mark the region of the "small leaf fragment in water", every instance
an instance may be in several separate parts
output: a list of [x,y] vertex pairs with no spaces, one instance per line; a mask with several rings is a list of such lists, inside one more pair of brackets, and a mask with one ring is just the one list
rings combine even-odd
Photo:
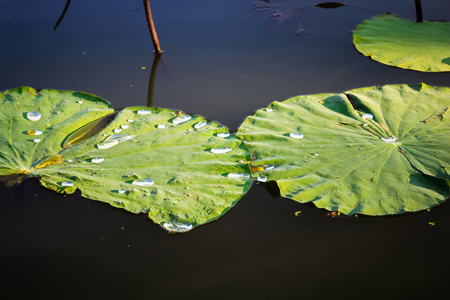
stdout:
[[192,224],[185,222],[173,221],[175,222],[168,222],[163,224],[164,228],[170,232],[179,233],[187,232],[193,228]]
[[27,135],[41,135],[43,132],[40,130],[29,130],[28,132],[27,130]]
[[316,7],[328,9],[338,8],[346,5],[345,3],[337,2],[324,2],[322,3],[318,3],[313,5]]
[[432,226],[436,225],[435,224],[435,222],[429,222],[428,224]]
[[303,211],[296,211],[295,214],[295,216],[299,216],[302,212]]
[[27,119],[31,121],[37,121],[41,119],[41,114],[37,112],[28,112],[26,115]]
[[211,152],[217,154],[221,154],[229,152],[233,149],[229,147],[215,147],[210,150]]
[[152,186],[154,183],[154,181],[150,179],[137,179],[132,182],[133,185],[142,186]]
[[237,172],[235,173],[228,173],[227,177],[237,179],[247,180],[250,179],[250,175],[246,173],[242,172]]

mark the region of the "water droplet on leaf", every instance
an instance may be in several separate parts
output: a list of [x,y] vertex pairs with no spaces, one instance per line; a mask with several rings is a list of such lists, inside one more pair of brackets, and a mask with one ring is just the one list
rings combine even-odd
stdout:
[[397,137],[395,135],[391,137],[382,137],[381,139],[386,142],[393,142],[397,141]]
[[37,138],[33,140],[33,142],[38,143],[42,140],[38,138]]
[[230,147],[216,147],[209,150],[213,153],[218,154],[226,153],[232,150]]
[[195,129],[199,129],[207,125],[207,122],[201,121],[203,122],[196,123],[194,126]]
[[192,117],[189,115],[181,115],[183,116],[179,116],[172,120],[172,123],[176,125],[181,123],[189,121]]
[[104,158],[102,157],[98,157],[96,158],[92,158],[91,161],[93,163],[100,163],[104,161]]
[[65,181],[61,183],[61,186],[65,187],[69,187],[74,186],[74,183],[70,181]]
[[133,185],[142,186],[152,186],[154,183],[154,181],[150,179],[137,179],[132,182]]
[[40,130],[29,130],[28,132],[27,130],[27,135],[41,135],[43,132]]
[[361,117],[364,119],[373,119],[373,115],[372,114],[366,113],[365,115],[364,113]]
[[161,124],[157,125],[157,128],[162,129],[166,127],[165,124]]
[[36,121],[40,120],[41,116],[41,114],[37,112],[28,112],[26,116],[28,120],[32,121]]
[[116,133],[119,133],[123,130],[120,128],[116,128],[118,129],[114,129],[115,134]]
[[117,145],[118,144],[131,139],[135,137],[134,135],[128,135],[118,134],[114,134],[105,139],[104,141],[98,144],[97,145],[98,149],[107,149]]
[[230,136],[230,133],[228,132],[223,132],[221,133],[217,133],[217,137],[225,138]]
[[140,110],[136,113],[142,115],[146,115],[151,114],[151,110],[143,109],[144,110]]
[[294,133],[290,133],[290,137],[297,139],[301,139],[305,136],[301,133],[297,132],[292,132]]
[[173,221],[175,222],[168,222],[163,224],[164,228],[169,231],[172,232],[177,232],[179,233],[186,232],[192,229],[193,227],[191,223],[185,222]]
[[122,129],[128,129],[129,127],[129,125],[125,124],[124,124],[120,126]]
[[262,182],[266,182],[268,180],[267,177],[262,176],[258,176],[260,177],[257,177],[257,181]]
[[227,177],[237,179],[246,180],[250,179],[250,175],[246,173],[242,172],[237,172],[235,173],[228,173]]
[[127,191],[125,189],[121,189],[117,191],[119,192],[117,193],[123,194]]

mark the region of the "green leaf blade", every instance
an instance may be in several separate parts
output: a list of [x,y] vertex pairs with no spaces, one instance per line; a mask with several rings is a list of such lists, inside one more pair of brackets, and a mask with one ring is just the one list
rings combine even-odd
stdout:
[[450,71],[450,50],[448,46],[450,43],[450,23],[438,22],[413,22],[408,20],[404,20],[391,14],[384,14],[365,21],[358,26],[353,33],[353,41],[356,48],[362,53],[381,63],[401,68],[427,72],[445,72]]
[[[440,125],[438,130],[434,130],[431,120],[428,124],[429,132],[420,129],[431,112],[444,109],[449,103],[449,89],[430,87],[422,84],[417,86],[399,85],[358,89],[335,95],[327,94],[300,96],[285,100],[282,105],[272,104],[269,108],[260,110],[244,121],[237,135],[247,141],[247,145],[256,158],[251,165],[269,164],[275,166],[273,170],[256,170],[254,176],[276,181],[282,196],[301,202],[312,202],[319,207],[350,214],[385,215],[426,209],[444,201],[449,196],[448,177],[443,175],[450,159],[448,152],[440,151],[439,161],[433,158],[433,149],[427,149],[428,145],[435,145],[436,149],[448,148],[448,142],[444,137],[448,136],[449,128]],[[411,132],[423,132],[423,139],[411,138]],[[302,132],[303,138],[292,138],[288,132]],[[410,158],[409,154],[421,164]]]

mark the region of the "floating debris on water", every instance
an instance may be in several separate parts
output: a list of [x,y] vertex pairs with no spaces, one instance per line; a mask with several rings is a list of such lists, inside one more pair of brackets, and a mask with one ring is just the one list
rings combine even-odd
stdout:
[[140,110],[136,113],[142,115],[146,115],[151,114],[151,110],[143,109],[144,110]]
[[61,186],[65,187],[69,187],[74,186],[74,183],[70,181],[65,181],[61,183]]
[[172,120],[172,123],[176,125],[190,120],[192,117],[189,115],[181,115],[183,116],[179,116]]
[[41,114],[37,112],[28,112],[26,115],[27,119],[31,121],[37,121],[41,119]]
[[292,132],[291,134],[290,132],[290,137],[297,139],[301,139],[305,137],[304,136],[302,133],[298,132]]
[[242,172],[237,172],[235,173],[228,173],[227,177],[237,179],[247,180],[250,179],[251,176],[249,174]]
[[118,144],[131,139],[135,137],[134,135],[128,135],[118,134],[114,134],[105,139],[104,141],[98,144],[97,143],[97,148],[100,149],[107,149],[117,145]]
[[186,232],[192,229],[193,227],[191,223],[185,222],[173,221],[175,222],[168,222],[163,224],[163,227],[167,230],[171,232],[175,232],[180,233]]
[[225,138],[230,136],[230,133],[228,132],[223,132],[221,133],[217,133],[216,137],[217,136],[218,137]]
[[93,163],[100,163],[104,161],[104,158],[102,157],[98,157],[96,158],[92,158],[91,161]]
[[43,132],[40,130],[29,130],[28,132],[27,130],[27,135],[41,135]]
[[199,129],[207,125],[207,122],[201,121],[203,122],[196,123],[194,126],[195,129]]
[[386,142],[393,142],[397,141],[397,137],[395,135],[391,137],[383,137],[380,139]]
[[219,154],[230,152],[233,149],[229,147],[215,147],[210,150],[212,153]]
[[154,181],[150,179],[137,179],[132,182],[133,185],[142,186],[152,186],[154,183]]
[[361,117],[364,119],[373,119],[373,115],[372,114],[366,113],[365,115],[364,113]]

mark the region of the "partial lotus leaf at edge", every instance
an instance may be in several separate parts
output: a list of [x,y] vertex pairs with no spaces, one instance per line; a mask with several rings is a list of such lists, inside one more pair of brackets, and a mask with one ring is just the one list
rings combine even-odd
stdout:
[[255,177],[262,181],[277,181],[282,196],[301,202],[312,202],[318,207],[350,214],[385,215],[426,209],[441,203],[449,196],[448,173],[450,155],[448,151],[450,126],[446,113],[449,105],[450,89],[445,87],[431,87],[421,83],[420,85],[397,85],[356,89],[340,94],[324,94],[300,96],[281,102],[273,102],[268,108],[262,109],[246,119],[236,134],[243,139],[256,158],[252,163]]

